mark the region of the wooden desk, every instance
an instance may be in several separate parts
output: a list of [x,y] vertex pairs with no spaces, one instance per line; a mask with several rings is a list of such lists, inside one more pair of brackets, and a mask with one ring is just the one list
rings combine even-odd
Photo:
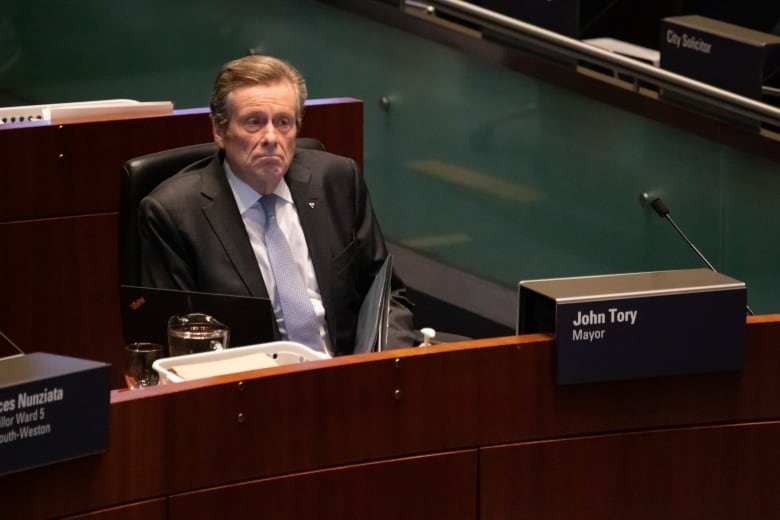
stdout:
[[[207,109],[181,110],[170,116],[62,125],[20,124],[0,125],[0,154],[3,158],[0,180],[0,328],[26,352],[43,351],[108,362],[114,366],[113,379],[116,388],[124,385],[122,374],[126,361],[121,350],[122,340],[118,287],[118,211],[121,168],[127,159],[160,150],[213,140]],[[301,135],[319,138],[329,151],[353,158],[363,166],[363,102],[350,98],[308,101]],[[11,347],[0,340],[0,356],[13,353]]]
[[780,364],[780,315],[748,317],[746,359],[743,371],[559,387],[554,384],[554,355],[551,337],[542,335],[497,338],[423,348],[353,356],[134,391],[112,392],[108,452],[0,478],[0,500],[4,518],[48,518],[55,517],[129,519],[253,518],[492,519],[521,518],[717,518],[768,518],[780,511],[780,445],[780,394],[777,375]]

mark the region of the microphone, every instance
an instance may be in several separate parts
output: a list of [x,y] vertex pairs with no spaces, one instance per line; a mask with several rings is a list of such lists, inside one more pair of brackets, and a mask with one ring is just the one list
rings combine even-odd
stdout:
[[21,354],[25,356],[25,352],[16,344],[1,330],[0,331],[0,336],[17,351]]
[[[663,218],[668,221],[688,245],[708,267],[708,268],[714,272],[718,272],[715,268],[678,226],[672,218],[668,207],[660,197],[656,197],[650,200],[650,196],[646,193],[640,194],[640,202],[645,206],[649,200],[650,201],[650,205],[659,217]],[[749,315],[754,315],[753,311],[749,305],[746,305],[746,309]]]

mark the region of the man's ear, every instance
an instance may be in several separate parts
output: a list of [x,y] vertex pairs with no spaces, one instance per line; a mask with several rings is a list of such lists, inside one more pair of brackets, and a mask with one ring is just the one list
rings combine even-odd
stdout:
[[212,131],[214,140],[220,149],[224,148],[224,128],[220,127],[213,117],[211,121],[212,125]]

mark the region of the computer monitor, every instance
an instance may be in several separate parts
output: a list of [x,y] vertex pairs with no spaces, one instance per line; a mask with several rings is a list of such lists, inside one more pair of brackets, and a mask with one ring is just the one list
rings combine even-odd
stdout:
[[276,340],[273,308],[270,299],[247,296],[209,293],[126,285],[120,285],[120,291],[122,324],[125,342],[148,341],[167,345],[167,323],[171,316],[196,312],[208,314],[230,328],[229,347],[259,344]]

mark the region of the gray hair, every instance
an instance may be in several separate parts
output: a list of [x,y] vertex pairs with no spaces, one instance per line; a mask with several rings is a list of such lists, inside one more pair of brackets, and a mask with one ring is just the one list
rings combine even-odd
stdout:
[[303,110],[308,94],[304,76],[294,67],[285,61],[270,56],[256,55],[248,55],[224,64],[215,80],[210,103],[211,117],[219,127],[225,127],[228,123],[232,114],[232,107],[228,100],[229,94],[241,87],[256,85],[273,85],[281,81],[289,81],[297,94],[298,104],[296,111],[296,120],[299,130],[302,124]]

